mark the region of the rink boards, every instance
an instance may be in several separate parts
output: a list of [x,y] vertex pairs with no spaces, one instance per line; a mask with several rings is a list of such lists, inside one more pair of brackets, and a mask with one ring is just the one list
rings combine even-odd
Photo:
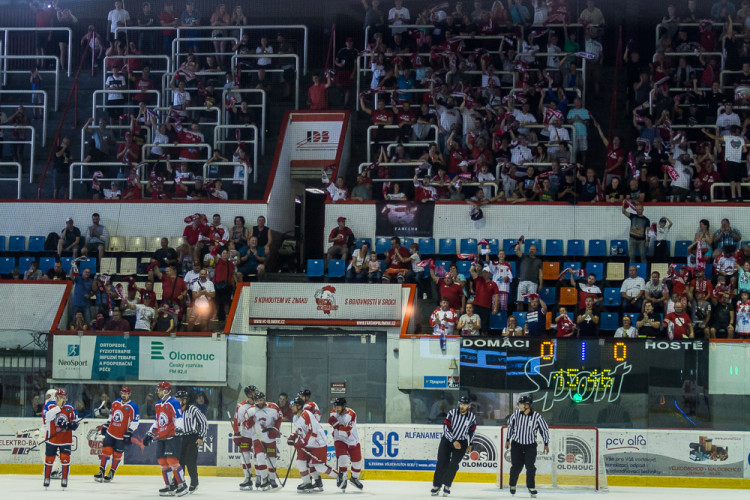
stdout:
[[[621,429],[599,429],[599,452],[603,455],[609,486],[678,486],[750,488],[750,433],[703,430],[688,431]],[[363,479],[430,480],[436,463],[436,452],[442,429],[440,425],[362,424],[358,426],[364,462]],[[38,418],[0,418],[0,473],[40,473],[44,446],[33,448],[36,443],[44,439]],[[198,463],[204,475],[237,476],[242,475],[240,457],[232,441],[232,428],[230,422],[210,422],[208,435],[198,454]],[[457,480],[492,483],[497,480],[499,453],[507,452],[501,447],[500,426],[480,426],[476,433],[473,452],[464,457]],[[83,421],[74,435],[72,454],[73,473],[94,473],[98,468],[102,437],[98,430],[104,419],[89,419]],[[151,475],[156,473],[156,446],[144,447],[141,440],[151,425],[151,421],[142,421],[124,455],[122,474],[142,474]],[[585,474],[572,465],[580,458],[568,453],[557,456],[539,458],[560,464],[559,474]],[[285,437],[279,441],[278,469],[284,475],[293,449],[287,446]],[[329,436],[328,463],[334,466],[336,461],[329,425],[323,424]],[[281,429],[284,437],[290,432],[292,424],[284,422]]]

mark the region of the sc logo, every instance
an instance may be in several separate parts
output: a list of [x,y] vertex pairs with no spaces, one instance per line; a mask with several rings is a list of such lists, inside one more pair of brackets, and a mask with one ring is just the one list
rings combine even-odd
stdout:
[[398,433],[394,432],[390,432],[386,435],[379,431],[373,434],[372,438],[373,444],[372,453],[374,457],[381,457],[385,455],[392,458],[398,456],[398,442],[399,440]]

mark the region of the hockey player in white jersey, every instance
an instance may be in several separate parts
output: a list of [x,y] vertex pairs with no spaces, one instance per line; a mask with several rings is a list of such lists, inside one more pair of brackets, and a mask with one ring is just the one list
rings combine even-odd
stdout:
[[233,422],[234,437],[233,438],[234,443],[240,453],[245,480],[239,485],[241,490],[252,490],[252,469],[254,453],[253,444],[254,432],[252,428],[244,425],[249,417],[248,413],[253,406],[256,389],[255,385],[249,385],[244,388],[244,392],[247,399],[243,400],[237,405]]
[[305,388],[299,391],[298,396],[302,398],[305,403],[304,408],[305,410],[310,411],[319,422],[321,418],[321,412],[318,406],[315,402],[311,400],[311,393],[310,389]]
[[317,489],[323,491],[323,484],[320,477],[320,473],[332,474],[331,469],[326,465],[327,445],[326,434],[318,421],[311,412],[305,409],[305,401],[300,397],[296,397],[292,406],[294,414],[293,423],[293,432],[289,437],[287,443],[296,448],[297,452],[296,464],[303,482],[297,488],[299,492],[308,492]]
[[268,403],[265,394],[259,391],[254,396],[255,405],[248,412],[248,419],[242,424],[253,428],[254,436],[253,446],[255,454],[256,488],[265,491],[278,488],[276,466],[278,456],[276,439],[281,436],[280,429],[283,417],[279,408],[274,402]]
[[350,463],[351,469],[351,483],[361,490],[363,486],[359,479],[362,466],[362,453],[357,429],[356,414],[353,410],[347,407],[345,398],[341,397],[334,400],[334,407],[331,411],[328,422],[333,428],[334,447],[336,452],[338,469],[337,486],[345,491],[347,484],[347,470]]
[[[61,470],[61,465],[58,458],[56,456],[51,474],[51,479],[61,479],[62,475]],[[55,401],[55,396],[58,389],[50,388],[45,392],[45,400],[43,405],[43,409],[50,401]],[[42,442],[47,431],[46,426],[43,424],[38,433],[37,438],[37,442]],[[44,446],[38,446],[41,456],[41,461],[44,462],[46,455],[46,451]]]

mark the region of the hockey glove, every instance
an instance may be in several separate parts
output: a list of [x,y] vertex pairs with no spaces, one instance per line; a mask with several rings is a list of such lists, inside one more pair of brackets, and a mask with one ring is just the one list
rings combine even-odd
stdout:
[[144,446],[148,446],[153,442],[154,436],[151,432],[148,432],[144,438],[143,439],[143,444]]
[[73,431],[77,430],[77,429],[79,426],[79,422],[77,421],[69,421],[67,424],[67,429]]
[[267,434],[270,438],[274,439],[279,437],[281,435],[279,431],[275,427],[272,427],[268,428],[263,428],[262,432]]
[[131,443],[132,433],[130,432],[126,432],[123,436],[123,441],[126,445]]
[[110,423],[105,423],[101,426],[100,431],[102,435],[106,435],[108,430],[109,424]]
[[232,439],[235,446],[239,447],[241,444],[241,436],[238,435],[234,435]]
[[298,451],[300,451],[304,449],[306,444],[302,439],[298,439],[293,445]]
[[296,434],[291,434],[287,440],[287,444],[290,446],[295,446],[295,445],[297,441],[298,437]]

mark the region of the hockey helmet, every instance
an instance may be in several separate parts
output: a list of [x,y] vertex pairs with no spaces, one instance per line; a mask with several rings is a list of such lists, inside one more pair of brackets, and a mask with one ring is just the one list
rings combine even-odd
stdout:
[[67,398],[68,396],[67,392],[63,389],[58,389],[55,394],[55,398]]
[[254,394],[257,390],[256,386],[252,385],[249,385],[245,387],[244,390],[245,395],[249,397]]
[[458,404],[462,404],[469,405],[470,403],[470,401],[468,397],[466,396],[460,396],[458,400]]
[[259,391],[257,391],[254,396],[254,400],[256,401],[263,400],[265,401],[266,400],[266,396],[263,392]]
[[171,384],[169,382],[163,381],[157,385],[157,389],[162,389],[168,392],[171,392],[172,388]]
[[123,386],[120,391],[121,393],[123,392],[128,393],[132,393],[131,387],[129,386]]
[[178,390],[176,393],[176,398],[179,399],[183,399],[187,400],[189,398],[189,394],[188,391],[184,390]]
[[334,400],[334,406],[346,406],[347,403],[346,399],[342,397],[339,397]]
[[293,404],[299,406],[300,408],[304,407],[305,403],[305,401],[299,396],[294,399]]
[[526,404],[530,405],[534,402],[531,396],[526,394],[524,394],[520,396],[518,400],[518,404]]

